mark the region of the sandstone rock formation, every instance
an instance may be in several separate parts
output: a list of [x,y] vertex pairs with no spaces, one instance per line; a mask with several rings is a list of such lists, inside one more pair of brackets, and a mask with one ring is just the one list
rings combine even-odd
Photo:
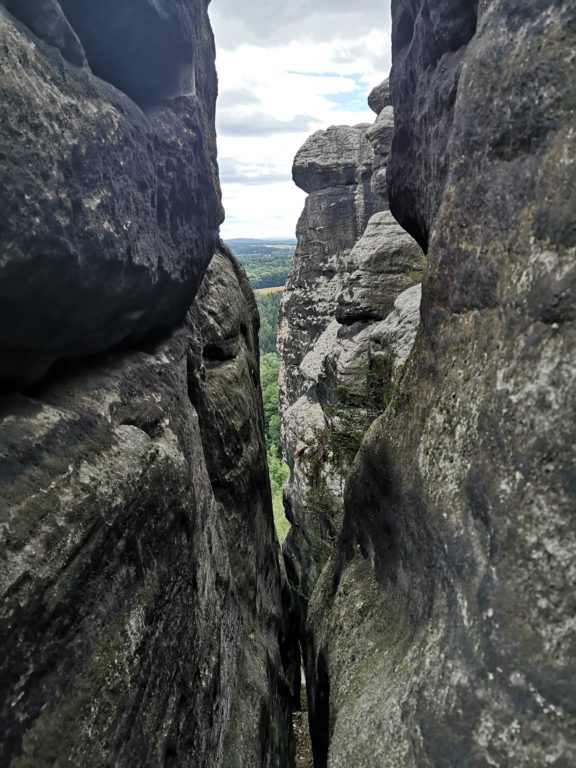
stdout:
[[281,582],[268,481],[258,366],[258,313],[246,276],[226,249],[215,248],[221,212],[215,159],[214,102],[216,88],[213,45],[204,0],[137,2],[5,1],[0,9],[1,173],[0,321],[0,541],[0,765],[15,768],[50,766],[181,768],[289,767],[292,763],[290,695],[281,663],[290,630],[283,617]]
[[[2,118],[0,122],[0,201],[3,213],[0,228],[0,387],[33,383],[57,360],[100,352],[127,338],[140,338],[151,330],[170,327],[185,316],[212,254],[221,214],[216,163],[214,120],[216,89],[213,43],[204,0],[181,4],[145,2],[96,3],[44,1],[39,3],[7,1],[0,9],[0,87]],[[153,53],[162,54],[166,73]],[[149,68],[156,69],[157,80],[150,76]]]
[[344,266],[346,279],[338,296],[335,317],[340,323],[349,325],[353,323],[372,320],[384,320],[393,309],[395,300],[410,284],[421,280],[425,260],[409,235],[400,228],[388,210],[376,214],[371,218],[363,235],[351,252]]
[[373,88],[368,97],[368,106],[379,116],[384,109],[393,105],[392,104],[390,94],[390,85],[388,78]]
[[308,388],[299,370],[300,363],[333,318],[336,299],[342,287],[342,272],[344,260],[364,230],[370,217],[379,207],[370,187],[373,153],[371,145],[364,137],[367,126],[362,125],[357,127],[338,126],[314,133],[305,143],[296,156],[293,167],[293,177],[298,186],[309,193],[297,227],[298,242],[296,254],[283,298],[278,339],[278,344],[282,359],[282,368],[280,376],[280,403],[292,403]]
[[[307,674],[312,733],[316,758],[321,766],[327,748],[322,685],[318,682],[326,672],[317,653],[314,622],[308,620],[308,602],[322,571],[328,568],[339,538],[343,519],[343,497],[346,480],[363,436],[372,421],[387,407],[392,384],[413,344],[419,320],[420,286],[425,259],[416,242],[398,225],[387,209],[387,193],[377,195],[385,187],[386,167],[392,139],[393,111],[381,94],[382,109],[375,125],[344,129],[340,127],[313,135],[298,153],[294,167],[294,180],[310,193],[298,227],[298,245],[282,310],[279,340],[284,362],[281,377],[284,452],[292,473],[285,489],[286,512],[293,525],[282,550],[297,609],[297,621]],[[351,204],[337,208],[331,201],[343,199],[340,186],[332,186],[327,194],[322,185],[346,185],[361,177],[361,210]],[[363,147],[361,156],[342,149],[352,145],[351,138]],[[370,200],[372,210],[385,209],[365,217],[365,200]],[[359,200],[353,188],[347,194],[348,201]],[[386,83],[378,91],[386,94]]]
[[246,278],[226,254],[216,253],[186,324],[165,340],[82,364],[66,366],[32,392],[2,396],[0,428],[0,482],[2,486],[2,710],[2,764],[19,766],[57,764],[155,766],[289,765],[289,705],[277,641],[282,632],[279,574],[267,476],[257,366],[257,313]]
[[420,766],[570,767],[576,760],[574,693],[576,528],[574,524],[576,376],[575,126],[574,109],[576,7],[567,1],[476,3],[397,0],[393,2],[393,63],[391,86],[396,121],[392,152],[387,171],[392,213],[428,251],[429,265],[423,285],[421,329],[384,415],[370,427],[346,485],[343,529],[338,548],[312,594],[308,612],[309,682],[318,766],[398,768]]
[[374,150],[364,136],[368,126],[338,126],[313,134],[305,143],[294,159],[293,174],[295,182],[309,194],[297,228],[298,244],[281,306],[278,345],[282,360],[279,386],[285,458],[292,472],[285,494],[286,513],[293,526],[284,547],[287,571],[301,609],[299,613],[300,635],[304,632],[305,607],[300,596],[308,596],[326,556],[326,542],[334,543],[342,489],[342,478],[324,470],[321,489],[311,498],[310,468],[304,455],[306,448],[317,442],[316,437],[325,427],[324,414],[315,385],[321,374],[324,360],[334,343],[337,325],[334,318],[338,297],[347,278],[345,265],[351,251],[378,205],[370,186]]

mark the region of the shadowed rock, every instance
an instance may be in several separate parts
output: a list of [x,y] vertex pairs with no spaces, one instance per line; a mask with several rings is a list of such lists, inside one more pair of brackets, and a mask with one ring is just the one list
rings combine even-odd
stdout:
[[204,79],[206,64],[203,60],[210,49],[211,43],[205,16],[208,3],[204,0],[124,0],[119,4],[117,0],[59,0],[61,6],[82,42],[92,70],[97,76],[111,83],[139,104],[146,105],[171,97],[195,95],[197,82],[201,90],[207,86]]
[[246,277],[228,254],[216,253],[185,326],[144,349],[125,349],[79,365],[65,364],[27,395],[0,396],[0,562],[1,727],[0,764],[32,767],[56,763],[101,768],[111,765],[173,767],[274,764],[288,768],[290,761],[289,695],[283,675],[278,639],[282,632],[280,581],[266,467],[261,399],[257,371],[257,311]]
[[392,212],[427,249],[429,262],[422,289],[422,325],[386,413],[372,425],[356,458],[346,488],[343,530],[337,554],[322,574],[309,604],[308,627],[313,629],[312,696],[318,699],[318,721],[330,740],[323,759],[328,766],[399,768],[438,766],[571,766],[576,760],[574,701],[576,539],[574,526],[576,389],[575,155],[576,10],[572,2],[506,0],[496,3],[395,0],[393,7],[393,63],[391,82],[396,124],[388,177]]
[[[84,42],[84,25],[69,24],[56,2],[44,2],[32,12],[29,4],[17,5],[18,16],[32,26],[30,30],[0,7],[0,84],[3,118],[0,122],[0,158],[2,221],[0,228],[0,387],[27,384],[40,379],[55,360],[100,352],[127,338],[139,338],[154,329],[167,328],[182,319],[194,296],[209,261],[221,216],[215,157],[214,106],[216,91],[213,44],[204,3],[189,3],[193,19],[179,31],[194,52],[197,73],[202,86],[196,93],[175,91],[176,98],[150,105],[145,113],[121,91],[95,76],[88,66],[80,68],[62,59]],[[119,20],[138,26],[139,10],[127,1],[106,17],[111,27]],[[74,20],[83,20],[103,40],[109,40],[104,18],[93,25],[84,4],[74,3]],[[161,45],[169,44],[163,24],[158,24],[155,32]],[[144,16],[153,6],[147,4],[141,9]]]
[[82,45],[63,12],[57,0],[2,0],[0,3],[14,16],[26,25],[36,36],[49,45],[56,47],[71,64],[81,67],[86,64],[86,57]]
[[373,88],[368,97],[368,105],[378,116],[387,107],[392,106],[389,80],[385,79],[383,82]]

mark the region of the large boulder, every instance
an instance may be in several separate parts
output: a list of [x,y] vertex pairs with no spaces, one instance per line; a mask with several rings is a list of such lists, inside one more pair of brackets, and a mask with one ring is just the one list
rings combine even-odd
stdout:
[[405,231],[400,228],[389,211],[383,211],[374,215],[370,220],[365,232],[350,253],[345,265],[348,277],[339,295],[335,316],[340,323],[349,324],[359,321],[380,320],[386,318],[393,309],[396,297],[412,284],[421,282],[426,261],[418,245]]
[[574,109],[576,74],[576,7],[562,0],[482,2],[395,0],[393,7],[393,66],[391,79],[396,125],[388,178],[392,212],[428,250],[429,266],[423,282],[422,325],[385,415],[375,422],[366,436],[346,486],[343,530],[337,556],[323,573],[309,605],[311,699],[318,765],[391,768],[439,766],[567,767],[575,763],[576,529],[574,522],[576,447],[576,269],[576,127]]
[[89,364],[68,364],[29,394],[0,397],[0,562],[1,729],[0,764],[8,766],[80,765],[92,768],[114,765],[158,767],[264,765],[289,767],[291,756],[288,691],[283,677],[279,641],[283,633],[280,580],[267,475],[261,399],[257,369],[257,314],[245,274],[224,251],[216,254],[185,325],[163,340],[109,354]]
[[[204,275],[222,216],[215,158],[214,106],[216,95],[213,42],[204,2],[188,2],[177,11],[163,13],[157,3],[135,4],[127,0],[105,13],[104,4],[44,1],[36,7],[8,1],[8,10],[0,6],[0,83],[2,110],[0,125],[0,201],[3,213],[0,228],[0,386],[28,384],[40,379],[54,361],[103,351],[126,339],[136,339],[155,329],[167,328],[183,318]],[[148,87],[151,52],[173,46],[173,34],[182,40],[178,51],[193,50],[197,86],[159,88],[139,106],[129,97],[138,95],[115,76],[102,68],[93,49],[94,39],[133,61],[132,70],[119,63],[118,71]],[[148,36],[135,35],[143,24]]]
[[333,318],[337,297],[347,276],[343,274],[345,261],[379,204],[370,186],[374,150],[364,135],[368,125],[353,126],[335,126],[310,136],[296,155],[293,166],[293,177],[296,183],[309,194],[297,226],[297,249],[283,297],[279,323],[278,346],[283,359],[280,380],[280,398],[282,407],[287,407],[298,399],[306,389],[306,381],[298,367]]
[[372,89],[368,97],[368,105],[378,116],[386,108],[392,106],[389,79],[387,78]]
[[341,190],[347,186],[361,184],[371,173],[372,152],[370,146],[365,140],[363,134],[368,125],[348,126],[341,125],[331,127],[324,131],[318,131],[311,135],[297,153],[293,165],[293,181],[308,194],[324,189],[337,188]]

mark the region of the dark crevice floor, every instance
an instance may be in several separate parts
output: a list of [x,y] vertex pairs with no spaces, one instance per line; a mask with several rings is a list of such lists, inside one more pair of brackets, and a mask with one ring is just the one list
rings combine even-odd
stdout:
[[296,768],[314,768],[311,740],[310,737],[307,712],[293,712],[293,724],[296,746]]

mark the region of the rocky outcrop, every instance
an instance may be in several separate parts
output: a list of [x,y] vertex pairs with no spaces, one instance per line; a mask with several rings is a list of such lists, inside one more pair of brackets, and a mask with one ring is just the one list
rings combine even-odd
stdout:
[[30,393],[3,396],[0,426],[0,481],[2,485],[2,612],[1,616],[2,764],[18,766],[57,764],[152,766],[290,765],[288,697],[278,648],[282,631],[280,584],[265,458],[257,361],[257,313],[247,281],[229,255],[216,253],[186,323],[165,340],[82,364],[64,367]]
[[[384,103],[375,125],[348,129],[336,128],[313,135],[297,155],[294,167],[294,180],[311,193],[299,223],[299,238],[282,312],[279,337],[283,363],[281,377],[284,454],[292,472],[284,492],[286,513],[292,525],[283,549],[288,578],[292,586],[307,677],[311,725],[316,759],[321,766],[327,749],[323,684],[317,682],[327,673],[318,657],[315,637],[316,627],[308,618],[308,602],[323,571],[329,568],[342,529],[344,488],[363,434],[388,405],[391,387],[411,349],[419,322],[420,286],[425,259],[417,243],[395,222],[387,208],[387,194],[377,195],[385,186],[387,160],[392,139],[393,113],[386,100],[387,84],[383,84],[375,101]],[[384,209],[360,220],[356,207],[337,208],[331,200],[342,198],[338,187],[332,187],[327,196],[321,184],[348,184],[360,176],[363,180],[363,198],[373,200],[372,209]],[[358,170],[351,167],[355,157],[342,149],[351,145],[350,136],[365,147]]]
[[218,517],[224,530],[226,549],[234,584],[234,596],[242,611],[242,629],[229,724],[224,747],[223,768],[242,766],[289,767],[293,758],[290,712],[290,692],[284,675],[282,655],[290,629],[283,611],[278,545],[273,523],[271,493],[267,469],[262,402],[258,361],[258,338],[259,316],[253,292],[242,269],[229,252],[216,255],[210,265],[192,312],[191,336],[192,354],[188,359],[188,392],[198,414],[204,453],[214,495],[218,503]]
[[576,759],[574,692],[575,605],[574,442],[576,347],[574,103],[576,16],[573,3],[472,3],[396,0],[393,4],[393,64],[391,87],[396,122],[392,153],[387,172],[392,212],[428,251],[429,264],[423,285],[422,324],[414,347],[395,384],[388,408],[367,433],[346,485],[343,529],[337,553],[321,574],[308,608],[308,672],[318,765],[391,768],[422,766],[570,766]]
[[376,214],[371,218],[363,235],[351,252],[345,266],[347,278],[338,297],[335,316],[340,323],[349,325],[358,322],[373,320],[384,320],[394,308],[394,303],[399,294],[412,284],[421,281],[425,260],[421,253],[410,236],[400,228],[388,210]]
[[326,328],[334,314],[337,297],[342,288],[344,264],[346,258],[365,228],[370,217],[378,208],[378,203],[370,188],[373,154],[371,145],[364,136],[367,126],[361,125],[355,127],[339,126],[316,132],[305,143],[295,157],[292,176],[300,188],[309,193],[297,227],[297,250],[283,297],[278,338],[278,345],[282,358],[279,395],[283,407],[294,402],[307,389],[307,383],[300,372],[300,363]]
[[[443,199],[445,182],[449,171],[454,110],[459,90],[459,78],[465,63],[467,45],[475,33],[477,26],[478,1],[446,0],[425,5],[418,0],[398,0],[394,3],[392,40],[394,64],[391,90],[397,124],[390,161],[391,167],[389,186],[392,213],[427,251],[431,224]],[[484,119],[484,104],[476,116],[481,126]]]
[[[382,403],[375,404],[372,390],[380,388],[381,373],[374,370],[386,357],[377,353],[382,340],[375,327],[393,311],[398,295],[420,280],[425,258],[410,236],[397,225],[386,208],[386,198],[375,194],[374,175],[385,178],[387,159],[391,143],[392,108],[385,106],[374,126],[336,127],[315,133],[305,143],[294,160],[294,181],[310,193],[299,223],[297,248],[281,310],[279,346],[281,354],[280,394],[285,454],[292,473],[284,498],[293,527],[284,551],[290,552],[288,569],[302,594],[308,594],[317,575],[317,566],[325,563],[328,542],[333,546],[339,527],[344,479],[342,466],[325,469],[327,455],[332,453],[330,445],[320,440],[339,425],[351,429],[351,423],[342,423],[340,409],[356,411],[362,425],[354,424],[353,433],[366,428],[366,421]],[[375,92],[386,94],[386,82]],[[414,338],[415,328],[409,331],[407,337]]]
[[388,78],[373,88],[368,97],[368,105],[378,117],[386,107],[391,107],[392,105],[390,93],[390,85]]
[[216,87],[213,44],[204,1],[6,2],[0,8],[2,226],[0,258],[0,522],[0,765],[15,768],[50,766],[185,768],[289,767],[292,763],[290,696],[281,663],[290,629],[283,618],[280,575],[267,470],[258,364],[258,314],[246,276],[227,250],[215,246],[221,211],[215,161],[214,103]]
[[0,387],[30,384],[42,377],[54,361],[101,352],[126,339],[138,339],[153,330],[169,328],[183,318],[194,297],[212,254],[221,214],[216,163],[214,120],[216,89],[213,43],[204,1],[181,4],[123,1],[121,12],[115,3],[44,0],[40,3],[6,1],[0,9],[0,83],[3,118],[0,122],[0,159],[2,222],[0,229]]
[[366,135],[367,139],[373,144],[375,152],[371,185],[373,192],[380,198],[386,202],[386,207],[389,209],[387,179],[387,174],[386,172],[392,144],[394,129],[394,110],[389,104],[383,108],[374,124],[368,131]]

